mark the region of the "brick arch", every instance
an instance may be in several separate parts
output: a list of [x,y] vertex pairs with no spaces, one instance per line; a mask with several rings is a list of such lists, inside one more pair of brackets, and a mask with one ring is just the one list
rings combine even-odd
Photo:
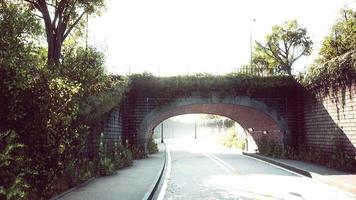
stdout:
[[160,107],[153,110],[145,116],[139,128],[139,137],[146,140],[148,136],[159,123],[171,117],[184,114],[214,114],[227,117],[239,123],[250,135],[256,142],[262,135],[266,134],[281,144],[285,144],[285,134],[289,133],[286,121],[282,118],[272,109],[271,109],[262,102],[261,102],[242,96],[243,97],[226,98],[224,99],[191,97],[189,98],[178,99],[172,103]]

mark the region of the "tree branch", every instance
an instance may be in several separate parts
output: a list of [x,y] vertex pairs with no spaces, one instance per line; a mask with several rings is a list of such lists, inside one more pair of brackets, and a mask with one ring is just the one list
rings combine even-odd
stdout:
[[42,13],[42,9],[39,3],[31,0],[25,0],[23,1],[27,2],[31,4],[38,10]]
[[86,9],[76,20],[65,32],[63,38],[64,39],[67,37],[72,30],[79,22],[84,15],[85,14],[87,13]]

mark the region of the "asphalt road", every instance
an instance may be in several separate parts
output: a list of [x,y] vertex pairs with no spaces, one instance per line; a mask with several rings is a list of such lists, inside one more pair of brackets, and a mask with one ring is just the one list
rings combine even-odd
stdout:
[[222,199],[283,199],[301,200],[305,199],[320,200],[330,199],[334,200],[353,199],[350,194],[335,188],[305,177],[298,175],[275,166],[252,158],[241,155],[238,151],[219,147],[209,144],[205,144],[195,140],[171,140],[166,141],[168,153],[168,165],[157,196],[159,200],[164,199],[205,199],[203,200]]

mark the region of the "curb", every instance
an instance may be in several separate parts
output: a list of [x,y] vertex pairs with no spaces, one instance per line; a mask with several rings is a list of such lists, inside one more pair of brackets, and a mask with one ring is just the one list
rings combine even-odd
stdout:
[[303,169],[278,161],[274,160],[268,157],[259,155],[256,154],[243,152],[242,154],[248,156],[270,163],[289,170],[309,178],[311,178],[330,185],[354,194],[356,194],[356,186],[334,180],[330,178],[326,178],[326,177],[316,173],[307,171]]
[[164,172],[166,164],[166,153],[167,155],[166,147],[165,143],[163,143],[165,147],[164,154],[164,160],[161,169],[157,174],[156,177],[151,185],[147,191],[142,199],[143,200],[151,200],[153,197],[157,189]]
[[97,176],[94,176],[84,182],[67,190],[49,199],[50,200],[57,200],[72,192],[73,191],[85,186],[86,185],[90,182],[97,178]]
[[308,171],[301,169],[297,167],[286,164],[275,160],[273,160],[267,157],[258,155],[256,154],[243,152],[242,154],[248,156],[261,160],[265,161],[284,168],[299,174],[307,177],[312,178],[312,173]]

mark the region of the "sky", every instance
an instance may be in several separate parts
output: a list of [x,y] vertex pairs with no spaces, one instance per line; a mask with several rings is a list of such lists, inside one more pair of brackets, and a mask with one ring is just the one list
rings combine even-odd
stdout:
[[271,32],[272,26],[289,20],[296,19],[301,27],[307,28],[308,34],[314,43],[312,56],[300,59],[294,66],[295,73],[302,72],[315,59],[324,37],[329,34],[331,28],[338,16],[338,11],[346,5],[351,8],[356,9],[356,0],[224,0],[107,0],[106,9],[100,17],[90,18],[89,27],[89,42],[105,52],[107,71],[114,74],[123,74],[149,72],[158,76],[167,76],[199,73],[203,72],[220,75],[231,72],[242,65],[249,63],[250,55],[250,34],[253,41],[264,42],[265,35]]

